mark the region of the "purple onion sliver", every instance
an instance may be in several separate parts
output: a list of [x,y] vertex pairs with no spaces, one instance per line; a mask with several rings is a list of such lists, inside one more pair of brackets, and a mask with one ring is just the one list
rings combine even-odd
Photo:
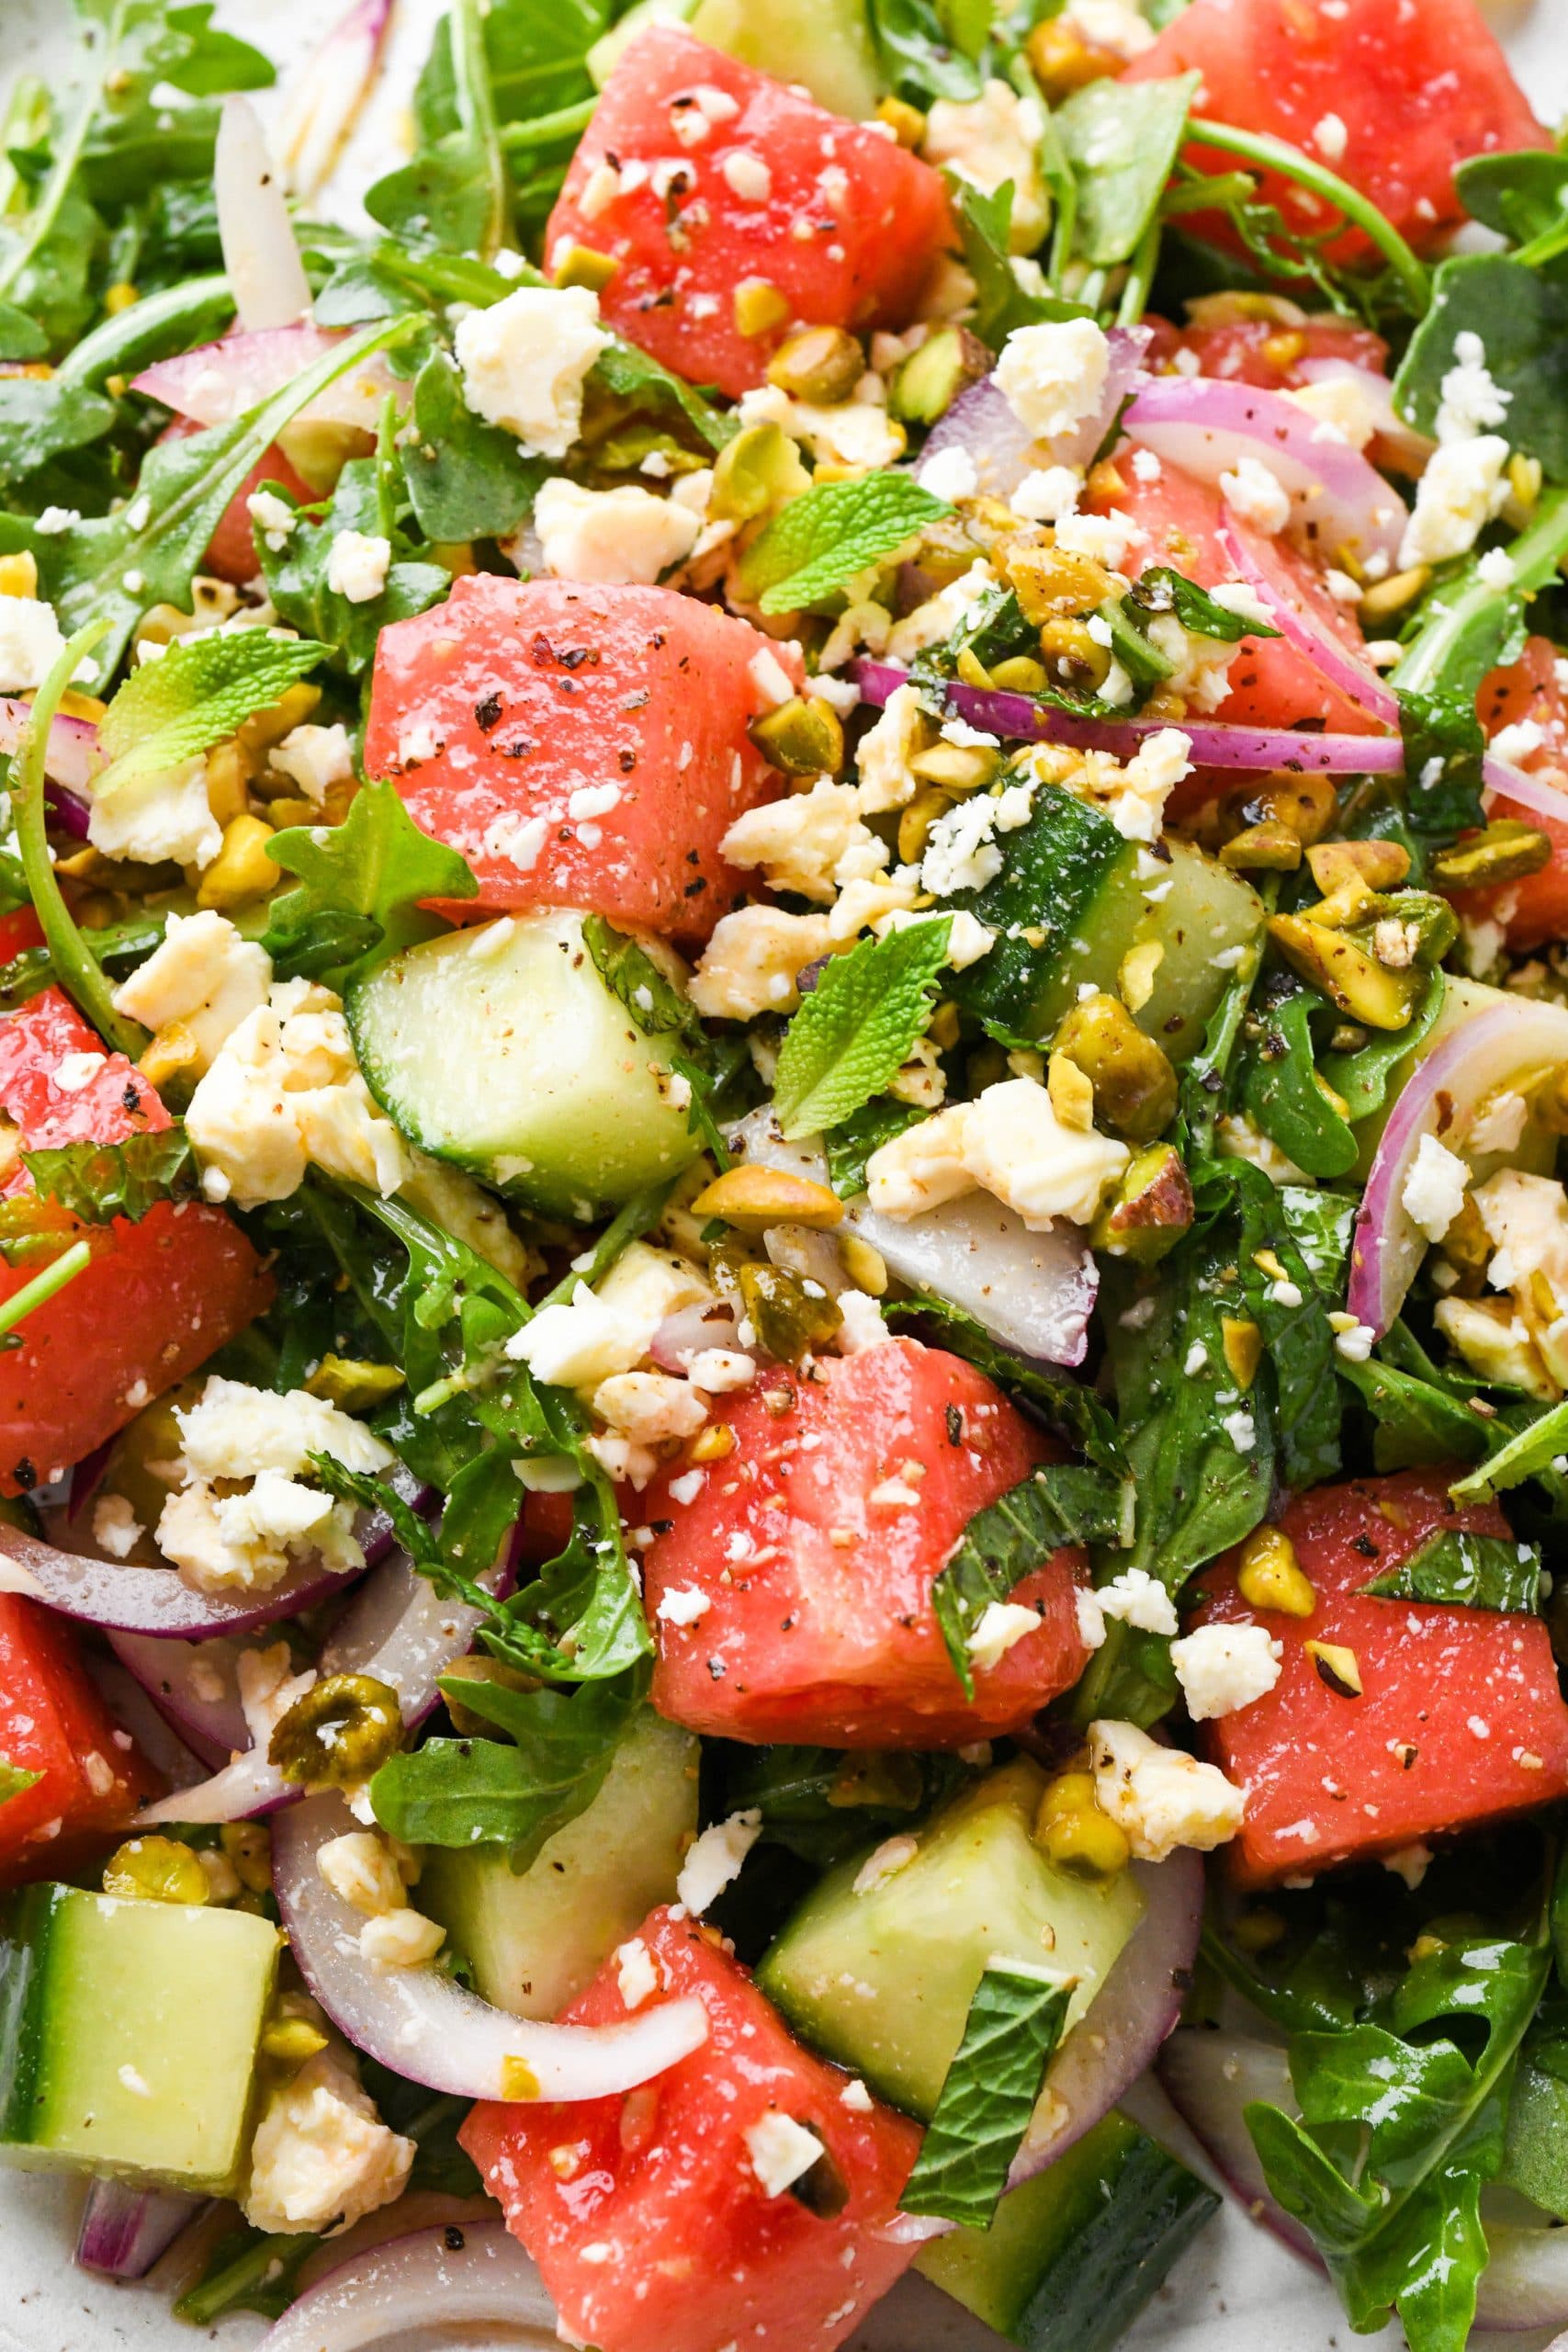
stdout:
[[68,1497],[65,1514],[68,1523],[77,1521],[93,1497],[102,1478],[114,1445],[113,1438],[107,1440],[73,1466],[69,1476]]
[[88,837],[90,808],[88,802],[62,784],[48,781],[45,790],[45,804],[59,831],[73,839],[85,842]]
[[434,2342],[446,2330],[460,2327],[499,2328],[525,2352],[559,2352],[555,2311],[532,2260],[499,2220],[463,2223],[459,2230],[434,2227],[389,2241],[345,2260],[298,2300],[264,2338],[265,2352],[364,2352],[365,2347],[411,2332]]
[[1298,2257],[1321,2270],[1323,2267],[1309,2233],[1273,2199],[1245,2120],[1245,2106],[1259,2100],[1292,2115],[1299,2114],[1284,2048],[1216,2029],[1188,2027],[1177,2030],[1165,2043],[1155,2064],[1159,2082],[1213,2165],[1227,2192]]
[[1242,580],[1254,589],[1282,637],[1312,662],[1330,684],[1396,732],[1401,719],[1398,697],[1381,677],[1290,596],[1282,593],[1255,557],[1247,535],[1227,519],[1221,526],[1218,539],[1229,563]]
[[213,1595],[197,1592],[186,1584],[175,1569],[110,1562],[61,1550],[13,1527],[0,1523],[0,1589],[39,1600],[66,1615],[104,1627],[174,1639],[194,1639],[244,1631],[293,1615],[350,1582],[359,1571],[328,1572],[317,1557],[301,1562],[267,1592]]
[[1568,793],[1546,775],[1526,773],[1490,753],[1483,759],[1483,778],[1488,789],[1558,826],[1568,823]]
[[[58,714],[51,725],[46,753],[46,775],[54,785],[67,786],[75,795],[89,786],[100,763],[98,730],[94,721]],[[31,717],[30,706],[20,698],[0,695],[0,754],[14,755]]]
[[175,2192],[137,2188],[122,2181],[96,2178],[90,2184],[73,2258],[80,2268],[108,2277],[129,2280],[142,2279],[201,2209],[204,2199]]

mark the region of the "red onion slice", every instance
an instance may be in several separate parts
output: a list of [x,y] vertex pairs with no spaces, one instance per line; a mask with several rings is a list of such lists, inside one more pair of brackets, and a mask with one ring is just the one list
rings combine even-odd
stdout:
[[1279,631],[1342,694],[1374,717],[1398,730],[1400,716],[1398,697],[1382,678],[1289,593],[1283,582],[1270,572],[1258,552],[1254,537],[1227,516],[1218,535],[1225,558],[1238,577],[1254,589]]
[[733,1308],[723,1300],[694,1303],[666,1317],[655,1331],[649,1349],[651,1359],[664,1370],[684,1374],[692,1355],[708,1349],[741,1352],[737,1319]]
[[[289,384],[344,339],[344,333],[300,323],[231,334],[224,339],[151,366],[133,379],[130,388],[204,426],[231,422]],[[376,431],[384,400],[392,393],[406,406],[409,388],[395,379],[378,352],[333,383],[302,410],[293,423],[327,422]]]
[[85,1670],[118,1725],[122,1736],[130,1737],[164,1781],[177,1792],[197,1786],[203,1777],[205,1765],[175,1732],[134,1678],[116,1659],[89,1654],[85,1660]]
[[427,2229],[389,2241],[342,2264],[296,2301],[265,2337],[265,2352],[362,2352],[362,2347],[414,2331],[423,2339],[449,2327],[487,2325],[504,2329],[508,2341],[559,2352],[555,2310],[530,2257],[499,2221]]
[[1549,824],[1561,827],[1568,823],[1568,789],[1552,781],[1551,775],[1525,772],[1490,753],[1483,759],[1483,775],[1488,791],[1545,819]]
[[[1478,2285],[1475,2321],[1477,2328],[1510,2332],[1562,2325],[1568,2321],[1568,2228],[1502,2222],[1483,2216],[1490,2259]],[[1568,2337],[1559,2337],[1546,2352],[1568,2352]]]
[[1396,1318],[1428,1243],[1404,1205],[1404,1190],[1424,1137],[1431,1136],[1462,1155],[1471,1119],[1484,1099],[1528,1074],[1568,1063],[1568,1009],[1519,997],[1487,1008],[1465,1022],[1421,1059],[1397,1097],[1373,1160],[1354,1229],[1347,1306],[1359,1321],[1381,1338]]
[[282,164],[291,191],[303,200],[313,197],[331,175],[378,74],[380,52],[392,17],[391,0],[357,0],[298,73],[280,132]]
[[1309,2233],[1273,2199],[1243,2114],[1247,2105],[1258,2101],[1279,2107],[1292,2116],[1300,2114],[1283,2047],[1221,2030],[1189,2026],[1174,2031],[1159,2053],[1156,2068],[1159,2082],[1211,2160],[1225,2188],[1252,2218],[1269,2230],[1292,2253],[1320,2270],[1323,2267]]
[[113,1630],[185,1640],[241,1633],[295,1614],[348,1583],[360,1571],[329,1572],[315,1556],[298,1563],[279,1583],[260,1593],[207,1594],[191,1589],[174,1568],[140,1566],[62,1552],[17,1528],[0,1522],[0,1589],[39,1600],[64,1614]]
[[[1272,729],[1184,719],[1179,729],[1189,738],[1195,764],[1226,770],[1281,769],[1296,773],[1356,775],[1401,772],[1404,748],[1398,738]],[[1171,726],[1168,720],[1134,718],[1113,720],[1076,717],[1024,695],[950,683],[945,687],[944,707],[976,728],[1012,741],[1055,741],[1129,758],[1145,738]],[[907,671],[898,665],[863,660],[853,666],[862,698],[874,707],[884,707],[897,687],[908,682]]]
[[[1031,1233],[1017,1214],[983,1192],[954,1199],[906,1222],[874,1212],[863,1197],[845,1204],[844,1226],[876,1250],[895,1274],[913,1287],[946,1298],[974,1315],[1000,1343],[1018,1352],[1065,1367],[1079,1364],[1087,1352],[1088,1329],[1098,1291],[1098,1270],[1078,1227],[1060,1222],[1045,1233]],[[730,1140],[744,1159],[826,1181],[824,1156],[812,1139],[786,1144],[778,1135],[768,1107],[749,1114]]]
[[142,2279],[202,2207],[203,2199],[177,2193],[139,2189],[118,2180],[103,2178],[91,2182],[73,2256],[79,2268],[121,2279]]
[[481,2000],[431,1966],[375,1973],[358,1952],[359,1916],[327,1886],[315,1865],[319,1847],[355,1826],[342,1798],[330,1793],[309,1799],[283,1817],[274,1829],[274,1883],[296,1962],[309,1989],[354,2046],[405,2076],[436,2090],[476,2098],[505,2098],[517,2060],[530,2071],[541,2099],[575,2100],[613,2097],[654,2077],[693,2052],[707,2037],[706,2010],[694,1996],[650,2005],[623,2025],[601,2028],[541,2023],[514,2018]]
[[1247,455],[1264,463],[1292,500],[1291,531],[1333,561],[1348,551],[1363,561],[1380,555],[1394,565],[1409,514],[1404,502],[1359,451],[1283,394],[1230,379],[1173,376],[1152,379],[1141,389],[1122,421],[1128,435],[1181,470],[1214,485]]
[[1336,380],[1355,382],[1375,416],[1373,435],[1386,462],[1396,470],[1416,478],[1425,469],[1436,444],[1404,423],[1393,406],[1392,380],[1375,370],[1341,357],[1303,357],[1296,364],[1296,374],[1308,385]]
[[232,94],[223,98],[215,153],[214,193],[224,267],[235,302],[238,326],[243,334],[288,327],[310,314],[310,289],[288,210],[281,177],[273,163],[260,120],[247,98]]
[[1109,433],[1127,395],[1146,380],[1142,366],[1154,334],[1149,328],[1112,328],[1107,338],[1111,351],[1104,391],[1094,411],[1069,433],[1056,437],[1046,447],[1035,441],[1014,412],[993,374],[964,389],[931,430],[923,453],[928,458],[946,448],[960,447],[975,461],[981,493],[1006,499],[1031,471],[1047,465],[1088,466]]
[[236,1675],[239,1656],[253,1645],[238,1636],[219,1636],[205,1642],[184,1643],[112,1630],[107,1637],[118,1658],[183,1740],[214,1770],[247,1742],[249,1736],[239,1700]]
[[[51,781],[77,794],[89,788],[100,763],[97,726],[90,720],[59,714],[51,724],[46,752],[46,773]],[[22,699],[0,696],[0,755],[14,756],[31,715],[30,707]],[[66,830],[74,831],[74,826],[66,819]],[[83,807],[83,838],[85,834],[85,810]]]

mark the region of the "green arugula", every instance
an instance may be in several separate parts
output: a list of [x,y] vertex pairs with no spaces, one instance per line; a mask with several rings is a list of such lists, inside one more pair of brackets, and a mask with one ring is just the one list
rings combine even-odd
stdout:
[[506,1845],[513,1871],[526,1871],[548,1838],[585,1810],[598,1793],[639,1703],[636,1674],[565,1691],[547,1688],[518,1693],[492,1681],[468,1679],[442,1683],[443,1693],[496,1725],[507,1738],[430,1738],[418,1749],[394,1757],[375,1774],[370,1790],[372,1807],[382,1826],[406,1842],[468,1849],[477,1843]]
[[99,742],[107,763],[94,783],[95,801],[124,786],[164,774],[234,735],[248,718],[269,707],[329,653],[328,646],[307,639],[284,640],[256,628],[173,641],[159,658],[142,661],[112,698],[99,725]]
[[1421,433],[1434,432],[1444,377],[1455,364],[1455,343],[1466,333],[1482,335],[1487,370],[1507,402],[1502,419],[1487,427],[1520,454],[1539,459],[1550,481],[1568,481],[1568,411],[1561,389],[1568,363],[1568,288],[1558,274],[1531,268],[1517,257],[1499,254],[1473,254],[1446,259],[1436,271],[1431,307],[1416,330],[1394,379],[1394,401],[1400,414]]
[[1442,1529],[1396,1566],[1360,1589],[1374,1597],[1464,1606],[1505,1613],[1537,1613],[1540,1607],[1541,1560],[1537,1547],[1507,1538]]
[[172,2304],[175,2318],[206,2329],[231,2312],[253,2311],[272,2321],[280,2318],[300,2293],[300,2270],[324,2241],[318,2233],[273,2234],[243,2223],[220,2236],[197,2279]]
[[[39,1197],[55,1201],[79,1222],[101,1226],[123,1217],[138,1223],[157,1203],[190,1194],[195,1190],[196,1168],[183,1125],[177,1122],[161,1132],[134,1134],[118,1144],[98,1145],[88,1142],[22,1152],[21,1158]],[[0,1228],[6,1213],[0,1207]]]
[[1038,1469],[970,1520],[931,1588],[931,1602],[948,1656],[968,1700],[975,1696],[974,1669],[967,1645],[988,1604],[1006,1601],[1017,1585],[1064,1545],[1122,1542],[1125,1532],[1127,1492],[1122,1479],[1100,1468],[1072,1464],[1051,1464]]
[[976,41],[961,40],[956,9],[949,10],[937,0],[868,0],[867,16],[877,61],[891,90],[908,102],[926,109],[938,97],[968,102],[980,96],[984,77],[977,67]]
[[1568,1400],[1537,1413],[1527,1427],[1509,1432],[1466,1476],[1450,1486],[1450,1498],[1459,1506],[1487,1501],[1497,1493],[1545,1474],[1568,1449]]
[[816,485],[785,506],[766,526],[740,560],[742,592],[768,614],[791,613],[820,603],[861,572],[891,557],[927,526],[952,514],[953,509],[904,473],[884,469],[853,481]]
[[1247,615],[1238,613],[1218,603],[1206,590],[1169,567],[1158,566],[1146,570],[1134,584],[1127,601],[1154,615],[1169,611],[1190,633],[1233,644],[1249,638],[1260,639],[1279,636],[1279,630]]
[[[1055,113],[1054,123],[1077,182],[1077,217],[1071,249],[1079,260],[1097,269],[1129,262],[1156,216],[1186,131],[1188,114],[1202,77],[1192,73],[1132,85],[1111,79],[1093,82],[1071,95]],[[1052,277],[1057,278],[1065,257],[1054,245]]]
[[63,382],[58,376],[44,380],[21,376],[0,379],[0,489],[17,483],[51,461],[86,447],[113,430],[119,413],[114,401],[95,390]]
[[880,1092],[906,1061],[930,1019],[937,977],[945,963],[952,920],[939,917],[900,927],[880,941],[863,941],[847,956],[830,960],[785,1033],[775,1076],[774,1108],[786,1141],[836,1125]]
[[1419,609],[1416,632],[1388,680],[1402,695],[1417,695],[1461,705],[1473,717],[1473,698],[1486,674],[1500,663],[1516,658],[1524,638],[1527,601],[1551,583],[1568,548],[1568,487],[1545,492],[1529,525],[1506,548],[1516,575],[1513,591],[1501,593],[1480,574],[1481,557],[1475,555],[1431,591]]
[[589,379],[588,414],[584,433],[590,436],[601,426],[600,406],[604,398],[614,403],[622,424],[627,415],[647,417],[682,434],[699,447],[715,453],[726,447],[740,428],[735,413],[718,410],[698,390],[636,345],[618,337],[601,352]]
[[[117,977],[127,974],[156,948],[164,933],[163,914],[140,914],[118,923],[76,933],[82,947],[96,963],[114,971]],[[57,979],[52,956],[47,944],[25,949],[0,966],[0,1014],[15,1009]],[[18,895],[17,903],[28,903],[25,888]]]
[[1362,231],[1385,263],[1389,280],[1404,305],[1417,319],[1426,313],[1430,299],[1430,281],[1423,264],[1377,205],[1359,189],[1283,139],[1206,119],[1191,118],[1187,131],[1191,142],[1235,156],[1243,162],[1297,183],[1335,213]]
[[412,161],[375,182],[365,195],[365,206],[373,220],[410,239],[488,262],[511,241],[511,187],[498,130],[479,0],[455,0],[441,28],[447,79],[441,119],[451,124],[433,138],[434,108],[423,104],[415,117],[423,141]]
[[841,1199],[851,1200],[865,1191],[867,1160],[876,1150],[929,1115],[918,1108],[885,1096],[869,1102],[825,1133],[823,1139],[830,1186]]
[[972,1999],[960,2047],[950,2065],[915,2165],[900,2199],[900,2211],[940,2217],[983,2230],[989,2225],[1007,2186],[1008,2172],[1024,2137],[1064,2028],[1074,1983],[1020,1962],[995,1960],[987,1964]]
[[1354,1124],[1382,1108],[1396,1068],[1423,1044],[1440,1016],[1447,985],[1441,971],[1432,972],[1409,1022],[1401,1031],[1369,1034],[1367,1044],[1352,1051],[1322,1053],[1316,1062],[1323,1080],[1346,1102],[1348,1118]]
[[[381,628],[423,611],[450,594],[451,575],[444,566],[412,557],[401,528],[398,491],[401,481],[384,432],[382,451],[374,458],[355,459],[344,466],[325,505],[297,510],[298,520],[276,549],[264,534],[257,538],[258,558],[270,597],[281,618],[332,650],[332,656],[353,678],[361,675],[373,662]],[[346,530],[386,540],[391,552],[383,587],[371,598],[354,602],[329,583],[333,543]]]
[[947,175],[951,206],[959,234],[964,263],[976,284],[977,299],[971,324],[977,338],[997,353],[1012,332],[1024,325],[1093,315],[1090,306],[1054,295],[1032,292],[1020,277],[1010,249],[1010,229],[1015,187],[1010,179],[989,194],[952,174]]
[[865,1847],[867,1838],[908,1826],[912,1816],[931,1812],[965,1783],[969,1770],[953,1754],[905,1750],[859,1754],[822,1747],[777,1744],[757,1748],[735,1744],[722,1758],[722,1798],[714,1804],[716,1815],[752,1808],[761,1814],[762,1837],[823,1871]]
[[[1467,212],[1518,246],[1536,246],[1550,239],[1555,243],[1568,227],[1568,156],[1550,151],[1528,150],[1468,157],[1455,168],[1455,185]],[[1535,253],[1535,261],[1551,256]]]
[[443,351],[434,352],[415,379],[412,421],[418,435],[403,450],[404,473],[414,517],[427,539],[440,544],[503,537],[516,529],[531,510],[535,495],[549,469],[547,461],[523,458],[515,437],[482,421],[467,406],[457,366]]
[[283,977],[315,976],[360,961],[372,952],[379,958],[447,928],[440,918],[425,910],[422,901],[474,899],[479,883],[460,853],[423,833],[408,813],[391,782],[375,782],[358,791],[340,826],[287,828],[270,839],[267,852],[278,866],[299,877],[299,887],[273,899],[263,943]]
[[1360,1152],[1358,1136],[1318,1084],[1311,1018],[1323,1001],[1286,975],[1278,975],[1267,983],[1238,1069],[1238,1099],[1262,1133],[1307,1174],[1331,1180],[1353,1170]]
[[[1453,1384],[1425,1358],[1403,1324],[1396,1324],[1373,1358],[1363,1364],[1341,1361],[1338,1376],[1356,1392],[1373,1421],[1373,1462],[1379,1471],[1472,1459],[1485,1452],[1492,1423],[1470,1404],[1475,1383]],[[1396,1354],[1407,1361],[1390,1361]]]
[[0,1806],[39,1783],[43,1777],[42,1772],[17,1765],[5,1756],[0,1755]]
[[886,1302],[884,1317],[897,1326],[914,1325],[918,1336],[932,1335],[932,1342],[964,1359],[1007,1393],[1024,1398],[1051,1432],[1081,1453],[1097,1468],[1122,1481],[1128,1471],[1114,1419],[1091,1387],[1067,1371],[1017,1356],[996,1343],[980,1322],[962,1307],[942,1298],[922,1296]]
[[589,914],[583,921],[583,938],[599,975],[644,1035],[667,1044],[671,1067],[692,1089],[688,1125],[726,1169],[730,1159],[713,1110],[713,1098],[734,1069],[728,1051],[710,1039],[694,1005],[635,938],[615,929],[602,915]]

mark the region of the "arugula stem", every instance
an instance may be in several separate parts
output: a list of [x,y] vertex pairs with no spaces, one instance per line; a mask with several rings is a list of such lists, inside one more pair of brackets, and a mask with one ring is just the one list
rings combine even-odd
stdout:
[[119,0],[108,20],[102,61],[90,60],[95,69],[60,146],[39,198],[27,217],[26,228],[7,264],[0,267],[0,299],[6,300],[52,232],[79,164],[99,103],[106,67],[120,45],[125,12],[125,0]]
[[57,977],[87,1019],[115,1049],[132,1058],[142,1050],[147,1032],[115,1011],[110,986],[99,964],[86,948],[61,892],[49,854],[45,810],[45,769],[50,731],[61,700],[83,658],[101,640],[111,624],[105,617],[70,638],[38,691],[13,770],[12,798],[23,870]]
[[19,77],[13,88],[0,131],[0,217],[8,213],[24,187],[20,175],[9,159],[10,150],[22,150],[39,142],[48,133],[48,92],[46,85],[37,76]]
[[[1439,684],[1450,661],[1474,624],[1497,602],[1497,591],[1473,577],[1452,601],[1437,601],[1418,635],[1389,676],[1389,683],[1401,691],[1430,691]],[[1516,588],[1530,595],[1546,585],[1568,553],[1568,487],[1558,487],[1543,494],[1533,521],[1506,549],[1515,569]]]
[[547,1306],[570,1303],[579,1281],[593,1287],[629,1245],[657,1222],[676,1180],[672,1178],[661,1183],[642,1189],[621,1209],[601,1235],[585,1262],[570,1266],[565,1275],[531,1310],[535,1315]]
[[1349,221],[1359,227],[1390,265],[1416,316],[1424,316],[1430,305],[1432,286],[1426,267],[1382,212],[1362,193],[1289,143],[1264,133],[1243,130],[1229,125],[1194,117],[1189,123],[1188,140],[1242,158],[1284,175],[1325,200]]
[[27,1316],[51,1298],[86,1268],[91,1259],[90,1244],[84,1238],[72,1246],[0,1306],[0,1337],[12,1331]]
[[486,220],[477,246],[479,259],[488,263],[499,250],[511,243],[507,171],[498,131],[479,0],[454,0],[449,21],[456,104],[462,132],[478,153],[486,191]]
[[1162,223],[1157,209],[1148,223],[1128,266],[1128,273],[1118,303],[1115,323],[1123,327],[1135,326],[1144,316],[1158,263],[1162,234]]
[[592,97],[571,107],[559,108],[527,120],[509,123],[500,132],[501,142],[508,153],[533,149],[560,138],[577,135],[586,128],[596,107],[598,98]]

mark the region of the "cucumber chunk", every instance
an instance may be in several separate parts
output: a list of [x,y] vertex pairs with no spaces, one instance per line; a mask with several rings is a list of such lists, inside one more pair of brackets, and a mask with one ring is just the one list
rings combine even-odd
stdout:
[[1004,2198],[988,2233],[963,2227],[921,2250],[914,2267],[991,2328],[1028,2352],[1109,2352],[1162,2282],[1173,2263],[1220,2204],[1217,2195],[1122,2115],[1113,2110],[1044,2172]]
[[802,84],[823,107],[857,120],[874,115],[882,88],[863,0],[699,0],[688,22],[692,34],[746,63],[761,67],[783,82]]
[[1161,950],[1147,998],[1133,1010],[1140,1026],[1177,1062],[1194,1053],[1234,967],[1217,959],[1258,937],[1263,922],[1263,905],[1248,883],[1189,844],[1170,841],[1168,865],[1122,837],[1101,811],[1065,788],[1037,786],[1028,823],[1007,839],[1005,870],[983,888],[954,897],[997,934],[994,947],[951,982],[951,993],[972,1017],[1037,1040],[1051,1035],[1085,984],[1115,993],[1122,960],[1134,949],[1156,944]]
[[784,1928],[760,1964],[758,1982],[804,2041],[862,2075],[880,2097],[928,2120],[962,2037],[972,1998],[985,1967],[995,1957],[1048,1964],[1079,1979],[1067,2011],[1067,2030],[1081,2018],[1143,1915],[1145,1898],[1128,1871],[1097,1883],[1069,1877],[1049,1862],[1030,1834],[1046,1777],[1030,1759],[1021,1758],[977,1783],[914,1835],[915,1854],[901,1860],[902,1839],[890,1842],[887,1873],[866,1868],[868,1856],[859,1853],[828,1874]]
[[587,1984],[614,1948],[633,1934],[653,1906],[673,1899],[683,1850],[697,1825],[697,1741],[646,1709],[622,1740],[603,1787],[585,1811],[549,1838],[527,1871],[513,1875],[502,1847],[429,1849],[419,1887],[420,1906],[446,1927],[453,1945],[468,1958],[476,1988],[490,2002],[523,2018],[551,2018]]
[[545,1214],[586,1219],[690,1165],[699,1148],[671,1091],[672,1039],[644,1035],[602,980],[585,944],[580,913],[548,908],[422,943],[388,960],[350,990],[346,1009],[357,1055],[371,1091],[400,1129],[421,1147]]
[[0,2160],[25,2169],[90,2169],[141,2183],[222,2196],[237,2183],[245,2154],[257,2045],[276,1975],[278,1937],[267,1920],[242,1912],[110,1897],[50,1883],[28,1888],[12,1901],[0,1926]]

